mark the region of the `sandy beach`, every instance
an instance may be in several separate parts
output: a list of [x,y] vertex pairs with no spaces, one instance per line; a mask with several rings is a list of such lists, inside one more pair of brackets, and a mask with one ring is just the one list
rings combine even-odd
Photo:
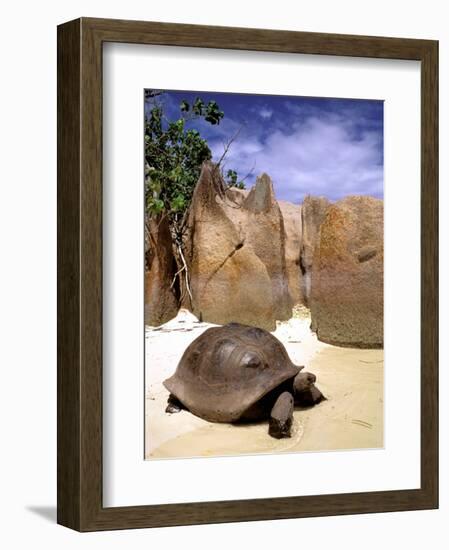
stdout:
[[185,411],[172,415],[165,413],[168,392],[161,383],[174,372],[183,352],[191,342],[213,324],[200,322],[186,310],[181,310],[176,318],[159,327],[146,327],[145,398],[145,439],[146,459],[288,452],[315,451],[370,448],[383,447],[383,350],[378,349],[372,350],[337,347],[320,342],[310,330],[310,317],[307,309],[299,307],[294,311],[294,315],[290,320],[278,323],[274,334],[285,346],[293,362],[298,365],[303,365],[317,376],[317,385],[328,400],[310,409],[295,409],[292,437],[279,440],[269,437],[267,422],[243,425],[209,423]]

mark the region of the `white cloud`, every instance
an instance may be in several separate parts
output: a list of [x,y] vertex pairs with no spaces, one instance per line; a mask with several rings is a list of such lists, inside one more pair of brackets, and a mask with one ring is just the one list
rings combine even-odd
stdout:
[[259,111],[259,115],[264,119],[269,119],[272,117],[273,113],[273,111],[269,109],[265,108],[263,108]]
[[[274,181],[277,198],[300,203],[306,194],[324,195],[334,200],[349,194],[371,194],[377,196],[382,195],[383,177],[383,169],[380,156],[380,142],[381,136],[378,132],[365,131],[355,140],[353,125],[337,117],[321,118],[312,117],[300,124],[296,124],[291,132],[276,130],[263,142],[255,138],[247,139],[239,136],[232,145],[227,157],[227,165],[238,170],[240,174],[246,174],[255,163],[258,174],[263,171],[268,173]],[[222,148],[213,147],[214,153],[221,154]]]

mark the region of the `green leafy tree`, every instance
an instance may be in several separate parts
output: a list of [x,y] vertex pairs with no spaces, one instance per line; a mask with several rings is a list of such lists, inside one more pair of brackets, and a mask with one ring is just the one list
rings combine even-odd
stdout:
[[[212,125],[219,125],[225,114],[214,100],[205,102],[199,96],[192,102],[182,100],[179,106],[179,117],[175,120],[168,120],[164,111],[163,96],[164,92],[156,90],[145,90],[145,100],[149,107],[145,120],[145,205],[147,214],[151,217],[167,216],[169,223],[179,269],[185,272],[187,291],[188,289],[188,274],[183,252],[183,239],[185,232],[187,215],[195,186],[200,174],[202,163],[212,157],[211,151],[206,141],[197,130],[189,127],[189,121],[202,119]],[[236,170],[228,170],[225,180],[228,186],[244,187],[243,181],[238,181]]]
[[243,180],[238,181],[238,175],[236,171],[231,169],[227,171],[226,176],[226,180],[228,187],[235,187],[241,189],[245,189],[245,184]]

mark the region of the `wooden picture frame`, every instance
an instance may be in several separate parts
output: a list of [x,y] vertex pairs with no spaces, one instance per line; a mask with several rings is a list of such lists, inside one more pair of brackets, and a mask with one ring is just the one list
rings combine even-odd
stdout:
[[[148,22],[82,18],[58,26],[58,387],[58,523],[80,531],[134,528],[350,514],[430,509],[438,507],[438,63],[438,42],[426,40],[353,36],[255,29],[216,27]],[[421,61],[421,485],[421,489],[256,499],[240,501],[227,501],[104,508],[102,501],[102,46],[103,42],[117,42],[327,55],[412,60]]]

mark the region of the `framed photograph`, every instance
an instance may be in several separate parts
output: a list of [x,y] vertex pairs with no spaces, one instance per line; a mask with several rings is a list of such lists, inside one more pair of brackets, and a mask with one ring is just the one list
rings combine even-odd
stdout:
[[58,523],[77,530],[85,531],[426,509],[438,508],[438,45],[434,41],[82,18],[58,26]]

